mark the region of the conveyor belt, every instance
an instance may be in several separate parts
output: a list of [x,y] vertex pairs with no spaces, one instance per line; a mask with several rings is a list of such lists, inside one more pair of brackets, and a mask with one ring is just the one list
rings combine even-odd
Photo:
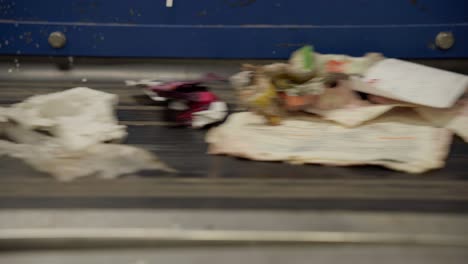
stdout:
[[[163,107],[150,102],[138,89],[125,87],[122,81],[116,81],[115,76],[107,81],[103,78],[81,82],[80,74],[74,74],[70,81],[58,73],[57,81],[35,81],[33,66],[25,65],[24,81],[17,76],[0,80],[0,102],[2,106],[21,101],[31,95],[47,93],[78,86],[85,86],[120,95],[120,103],[116,111],[122,124],[128,125],[129,136],[125,143],[142,147],[155,152],[164,161],[179,170],[178,175],[158,172],[143,172],[136,175],[128,175],[116,180],[99,180],[91,177],[68,183],[61,183],[44,174],[35,171],[19,161],[7,157],[0,158],[0,208],[108,208],[255,208],[336,209],[464,213],[468,211],[468,146],[458,138],[455,139],[445,168],[418,175],[411,175],[374,166],[344,167],[334,167],[314,165],[298,166],[272,162],[256,162],[228,157],[207,155],[204,135],[206,131],[175,127],[163,119]],[[235,105],[235,98],[229,87],[220,86],[213,89],[231,105]]]

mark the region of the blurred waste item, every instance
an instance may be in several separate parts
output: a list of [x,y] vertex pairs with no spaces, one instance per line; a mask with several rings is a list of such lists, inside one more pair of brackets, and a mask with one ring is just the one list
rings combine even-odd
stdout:
[[228,108],[227,104],[219,99],[206,85],[215,82],[225,82],[226,79],[212,73],[210,73],[198,79],[179,81],[181,80],[168,81],[148,80],[134,81],[126,81],[126,84],[130,86],[142,87],[144,93],[150,97],[154,101],[161,102],[165,102],[166,108],[166,119],[184,126],[191,126],[194,128],[201,128],[211,124],[222,122],[228,114]]
[[70,180],[80,177],[94,175],[104,178],[114,178],[120,175],[135,172],[141,170],[153,170],[175,171],[162,162],[151,152],[131,146],[115,144],[127,136],[126,126],[119,125],[114,110],[118,100],[116,95],[94,90],[84,87],[78,87],[63,91],[42,95],[33,96],[20,103],[15,104],[8,108],[0,108],[0,133],[10,141],[0,139],[0,155],[6,155],[20,159],[40,171],[48,173],[60,180]]
[[253,112],[240,113],[231,115],[224,124],[209,131],[206,138],[210,154],[222,154],[263,161],[282,161],[296,164],[315,163],[341,166],[371,164],[411,173],[421,173],[429,170],[443,167],[450,148],[453,132],[468,142],[468,96],[466,92],[468,77],[463,75],[395,59],[386,59],[379,53],[369,53],[362,57],[351,57],[344,55],[315,54],[312,47],[306,46],[294,52],[287,63],[275,63],[268,65],[242,65],[241,72],[231,76],[230,81],[243,105]]
[[284,118],[292,111],[300,111],[311,107],[321,110],[348,108],[369,105],[367,101],[362,100],[358,93],[352,89],[351,76],[361,76],[373,65],[385,58],[379,53],[370,53],[362,57],[353,57],[342,55],[325,55],[314,52],[313,46],[306,46],[292,53],[288,63],[275,63],[268,65],[254,65],[246,64],[242,66],[242,71],[230,77],[231,84],[236,90],[242,103],[251,110],[265,117],[269,125],[279,125]]
[[[118,99],[117,95],[94,90],[84,87],[78,87],[59,92],[41,95],[36,95],[28,98],[22,102],[14,104],[7,109],[6,116],[8,120],[15,124],[15,130],[41,131],[46,132],[52,136],[66,149],[71,151],[80,150],[100,142],[120,140],[127,135],[125,126],[119,125],[113,109],[117,105]],[[14,126],[9,126],[6,132],[8,136],[14,136],[18,133],[9,133],[9,129]]]
[[288,63],[275,63],[267,65],[254,65],[246,64],[242,66],[241,71],[230,78],[230,83],[235,89],[242,105],[254,112],[263,116],[269,125],[279,125],[283,119],[296,112],[303,111],[318,114],[330,113],[334,110],[359,108],[372,106],[376,104],[384,104],[422,106],[442,108],[451,108],[463,94],[468,86],[468,77],[463,75],[400,60],[384,58],[382,54],[376,53],[369,53],[362,57],[352,57],[345,55],[315,53],[312,46],[306,46],[292,53]]

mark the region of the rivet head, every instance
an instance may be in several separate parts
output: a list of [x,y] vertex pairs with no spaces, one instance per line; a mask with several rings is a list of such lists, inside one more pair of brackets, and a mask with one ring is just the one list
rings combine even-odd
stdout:
[[436,39],[435,41],[436,45],[439,49],[446,50],[450,49],[454,44],[455,43],[455,39],[453,33],[451,32],[441,32],[437,34]]
[[61,32],[57,31],[51,33],[48,38],[48,42],[50,45],[52,47],[57,49],[62,48],[65,46],[66,42],[66,36]]

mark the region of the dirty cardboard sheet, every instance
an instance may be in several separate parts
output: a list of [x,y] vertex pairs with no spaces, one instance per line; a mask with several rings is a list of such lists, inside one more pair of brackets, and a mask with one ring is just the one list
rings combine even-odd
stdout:
[[371,164],[411,173],[420,173],[444,166],[452,138],[452,134],[448,129],[422,125],[424,121],[420,119],[414,125],[411,119],[416,117],[405,116],[401,121],[401,114],[386,116],[358,127],[347,128],[338,124],[311,117],[286,119],[280,126],[268,126],[261,117],[249,112],[244,112],[231,115],[225,124],[217,128],[212,129],[207,135],[206,140],[210,144],[208,152],[212,154],[224,154],[262,161],[283,161],[296,164],[312,163],[338,166]]

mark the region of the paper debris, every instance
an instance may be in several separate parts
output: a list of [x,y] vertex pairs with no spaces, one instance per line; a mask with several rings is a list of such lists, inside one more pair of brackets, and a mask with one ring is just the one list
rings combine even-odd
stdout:
[[209,109],[207,110],[197,112],[193,113],[192,127],[196,128],[200,128],[205,126],[209,124],[215,123],[221,121],[227,116],[228,112],[228,108],[226,103],[221,101],[217,102],[215,102],[211,103]]
[[126,86],[130,86],[143,87],[141,88],[149,86],[159,85],[163,83],[162,81],[154,80],[143,79],[141,80],[136,80],[138,81],[132,80],[126,80],[125,82]]
[[153,101],[162,102],[166,101],[166,98],[160,96],[155,92],[146,88],[151,86],[155,86],[163,84],[163,82],[161,81],[153,80],[144,79],[140,80],[136,80],[138,81],[132,80],[126,80],[125,82],[126,86],[130,86],[143,88],[142,90],[144,94],[145,94],[153,100]]
[[147,95],[151,100],[158,102],[163,102],[167,101],[167,98],[160,96],[155,92],[152,91],[145,88],[141,90],[143,91],[143,93]]
[[96,176],[100,178],[111,179],[115,178],[120,175],[132,173],[143,170],[161,170],[169,172],[174,172],[175,170],[167,166],[152,153],[142,149],[127,145],[113,144],[105,144],[99,143],[77,152],[66,151],[58,145],[43,144],[39,145],[21,144],[0,140],[0,155],[6,155],[20,159],[39,171],[47,173],[62,181],[67,181],[86,176]]
[[83,87],[79,87],[60,92],[33,96],[20,103],[12,105],[8,110],[6,115],[9,120],[29,130],[39,129],[50,133],[65,148],[71,150],[79,150],[100,142],[110,141],[124,138],[126,135],[125,126],[119,125],[114,113],[114,107],[117,103],[118,99],[116,95],[90,89]]
[[[241,102],[251,113],[235,114],[223,125],[210,131],[207,137],[211,154],[225,154],[259,160],[271,160],[298,163],[315,163],[339,165],[376,164],[412,173],[418,173],[443,166],[453,132],[468,140],[468,110],[461,106],[452,107],[465,91],[468,85],[468,76],[394,59],[386,59],[380,53],[369,53],[362,57],[352,57],[345,55],[316,53],[311,46],[305,46],[293,52],[288,63],[275,63],[263,66],[246,64],[242,66],[242,71],[230,78],[231,84],[237,91]],[[304,111],[315,115],[304,115]]]
[[0,140],[0,155],[6,155],[20,159],[40,171],[48,173],[60,180],[70,180],[80,177],[94,175],[103,178],[114,178],[120,175],[136,172],[140,170],[161,170],[171,172],[175,171],[162,162],[152,153],[132,146],[115,144],[103,144],[112,141],[120,140],[126,135],[125,126],[119,125],[114,113],[114,109],[118,96],[86,88],[81,87],[51,94],[34,96],[9,108],[0,108],[0,125],[3,125],[3,134],[12,141]]
[[448,153],[451,140],[451,132],[446,129],[395,122],[379,122],[366,124],[355,128],[346,128],[339,125],[317,119],[315,120],[286,119],[281,125],[272,127],[265,124],[261,117],[249,112],[232,114],[224,124],[209,131],[206,138],[209,145],[209,154],[224,154],[256,160],[267,161],[284,161],[297,164],[313,163],[335,165],[352,165],[373,164],[411,173],[420,173],[433,169],[443,167]]
[[307,109],[306,112],[317,114],[327,120],[333,121],[342,125],[349,127],[354,127],[362,124],[370,120],[374,119],[383,114],[394,108],[400,105],[371,105],[369,106],[356,107],[352,108],[336,109],[329,110]]
[[167,101],[167,105],[168,114],[166,115],[167,121],[176,122],[181,125],[189,125],[195,128],[200,128],[206,125],[214,123],[223,120],[226,114],[222,111],[215,113],[218,106],[222,105],[227,109],[227,104],[223,102],[205,85],[216,82],[224,82],[225,78],[219,76],[213,73],[209,73],[197,79],[191,80],[178,80],[152,83],[151,81],[143,80],[138,82],[132,81],[126,81],[127,85],[144,87],[143,92],[153,100],[158,102]]
[[453,106],[457,100],[465,91],[468,86],[468,77],[464,75],[438,69],[429,67],[422,65],[395,59],[386,59],[377,63],[369,69],[365,75],[365,80],[370,85],[356,86],[355,89],[359,91],[403,101],[438,108],[447,108]]
[[232,87],[233,87],[237,90],[239,90],[252,84],[253,72],[251,71],[242,71],[233,75],[229,78],[229,81]]
[[241,72],[234,75],[230,78],[231,85],[236,89],[242,106],[263,116],[266,122],[272,125],[279,125],[282,119],[295,112],[302,111],[308,109],[327,110],[362,106],[371,103],[363,99],[353,88],[351,78],[356,75],[361,76],[374,64],[384,59],[383,55],[378,53],[369,53],[362,57],[356,57],[334,54],[320,54],[315,52],[313,46],[305,46],[291,53],[288,63],[276,63],[265,65],[259,65],[243,64]]
[[416,108],[415,110],[425,119],[435,126],[447,128],[459,136],[466,142],[468,142],[468,99],[459,101],[453,108],[447,109],[441,109],[425,107]]
[[327,89],[318,97],[316,102],[305,109],[329,110],[353,108],[363,106],[370,105],[370,103],[361,99],[347,84],[348,82],[344,81],[338,86],[332,89]]

